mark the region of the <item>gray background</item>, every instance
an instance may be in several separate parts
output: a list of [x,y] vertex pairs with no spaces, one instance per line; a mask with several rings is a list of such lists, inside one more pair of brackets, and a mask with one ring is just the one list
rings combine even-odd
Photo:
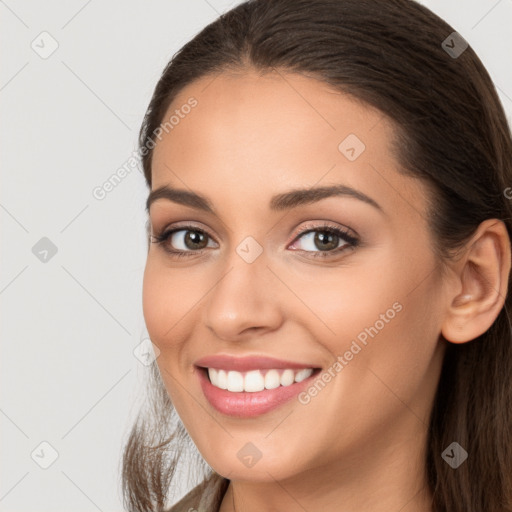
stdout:
[[[121,511],[119,467],[122,446],[139,405],[146,366],[137,348],[147,337],[141,307],[141,289],[146,250],[144,202],[148,191],[140,171],[134,170],[101,201],[91,193],[129,160],[136,148],[137,131],[159,75],[174,52],[220,13],[238,3],[216,0],[125,2],[119,0],[28,1],[0,0],[2,64],[0,69],[1,131],[2,149],[0,211],[2,253],[0,283],[1,318],[0,417],[1,440],[0,511]],[[492,75],[510,120],[512,109],[512,0],[437,0],[423,2],[447,21],[471,43]],[[186,491],[184,482],[176,497]],[[53,44],[59,47],[48,57]]]

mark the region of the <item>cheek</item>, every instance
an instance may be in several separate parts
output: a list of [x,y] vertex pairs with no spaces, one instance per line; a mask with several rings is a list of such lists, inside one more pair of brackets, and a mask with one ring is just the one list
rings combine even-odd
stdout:
[[[367,329],[375,325],[379,331],[390,323],[395,323],[404,302],[406,293],[403,281],[393,276],[373,261],[361,263],[359,261],[357,266],[335,269],[329,272],[318,272],[309,279],[296,276],[296,289],[300,290],[300,297],[309,310],[308,314],[302,316],[301,322],[307,322],[306,328],[313,331],[317,340],[329,345],[331,352],[341,353],[348,349],[352,339],[357,338],[363,340],[368,337]],[[304,306],[297,302],[296,309],[304,313]]]
[[426,371],[437,345],[440,326],[439,296],[441,283],[435,275],[429,273],[433,267],[432,258],[415,255],[410,250],[409,259],[398,260],[390,254],[381,254],[379,259],[374,258],[352,269],[348,267],[341,272],[326,274],[310,282],[304,282],[301,297],[313,314],[307,314],[301,322],[333,356],[345,355],[351,367],[372,368],[382,371],[390,382],[413,381]]
[[144,320],[151,340],[160,350],[160,354],[156,361],[166,390],[171,400],[176,408],[182,410],[183,406],[179,391],[181,387],[175,380],[176,372],[174,368],[179,362],[180,347],[184,345],[179,341],[183,338],[184,318],[185,312],[182,307],[184,303],[182,278],[178,272],[174,273],[164,268],[152,257],[148,257],[143,277],[142,300]]
[[171,349],[179,342],[179,338],[182,327],[180,319],[184,318],[187,312],[195,301],[189,296],[191,283],[186,283],[182,272],[173,272],[164,268],[157,262],[155,257],[148,257],[144,273],[142,295],[143,314],[148,332],[152,341],[163,351]]
[[161,349],[161,342],[164,334],[163,325],[163,318],[165,318],[165,306],[166,302],[165,297],[166,293],[165,288],[161,285],[161,281],[158,277],[158,273],[148,258],[145,269],[143,279],[142,300],[143,310],[143,314],[148,332],[152,341]]
[[[439,339],[441,316],[439,296],[439,283],[434,275],[417,285],[418,272],[408,272],[407,268],[402,267],[399,279],[382,278],[378,282],[379,289],[374,289],[365,302],[362,295],[359,302],[355,298],[352,307],[347,306],[346,313],[350,323],[347,337],[343,336],[344,349],[348,351],[347,355],[353,358],[349,365],[355,370],[350,374],[355,380],[351,383],[357,386],[360,397],[373,397],[376,410],[382,405],[382,414],[386,409],[393,410],[396,406],[400,411],[404,404],[410,404],[411,408],[423,411],[434,389],[439,373],[441,358]],[[353,349],[346,345],[354,342],[362,348],[355,356],[350,355]],[[338,322],[340,330],[344,327]]]
[[208,288],[205,280],[198,276],[192,267],[176,268],[170,268],[160,261],[160,255],[156,254],[148,257],[144,273],[142,295],[143,313],[147,328],[152,340],[162,345],[160,349],[170,348],[183,340],[186,335],[187,326],[192,320],[192,311],[199,306],[202,298],[206,295]]

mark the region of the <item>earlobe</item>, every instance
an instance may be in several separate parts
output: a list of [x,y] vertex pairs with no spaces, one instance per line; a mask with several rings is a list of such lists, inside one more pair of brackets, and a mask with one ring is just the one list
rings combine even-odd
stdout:
[[455,284],[451,285],[453,292],[448,294],[449,300],[448,308],[441,331],[444,338],[448,341],[454,343],[463,343],[473,340],[488,330],[494,322],[503,307],[508,289],[508,283],[511,264],[511,255],[510,240],[505,224],[497,219],[489,219],[481,223],[474,235],[468,243],[462,257],[453,264],[453,269],[456,275]]

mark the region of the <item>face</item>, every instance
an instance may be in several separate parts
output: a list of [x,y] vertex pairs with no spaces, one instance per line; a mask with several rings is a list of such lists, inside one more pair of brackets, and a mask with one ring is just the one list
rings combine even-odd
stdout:
[[[168,187],[154,196],[150,210],[151,239],[144,276],[143,309],[149,335],[160,351],[157,361],[166,389],[181,419],[203,457],[214,470],[231,479],[269,481],[327,469],[348,470],[351,459],[369,465],[423,439],[439,375],[444,348],[439,341],[442,319],[443,282],[436,260],[427,215],[427,191],[423,183],[399,173],[391,148],[393,127],[381,113],[313,79],[296,74],[272,73],[262,76],[250,73],[203,78],[183,90],[168,110],[164,122],[179,109],[180,119],[157,143],[153,154],[152,191]],[[192,96],[197,102],[193,108],[183,108]]]

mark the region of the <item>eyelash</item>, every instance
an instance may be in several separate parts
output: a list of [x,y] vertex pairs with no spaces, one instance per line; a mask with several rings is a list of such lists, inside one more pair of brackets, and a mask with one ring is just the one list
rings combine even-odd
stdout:
[[[306,226],[304,230],[297,234],[292,243],[296,242],[303,236],[311,232],[324,232],[338,236],[342,241],[347,242],[343,246],[333,250],[327,251],[300,251],[298,252],[313,253],[312,258],[327,258],[332,257],[347,249],[355,247],[359,245],[359,239],[355,237],[345,230],[338,227],[334,227],[330,225],[325,224],[318,226]],[[163,249],[173,257],[180,258],[185,257],[189,257],[193,255],[201,254],[207,249],[197,250],[192,250],[184,251],[171,249],[164,244],[174,233],[182,231],[191,231],[205,235],[210,239],[214,239],[207,232],[192,225],[186,225],[172,229],[163,231],[155,235],[151,235],[151,243],[162,244]]]

